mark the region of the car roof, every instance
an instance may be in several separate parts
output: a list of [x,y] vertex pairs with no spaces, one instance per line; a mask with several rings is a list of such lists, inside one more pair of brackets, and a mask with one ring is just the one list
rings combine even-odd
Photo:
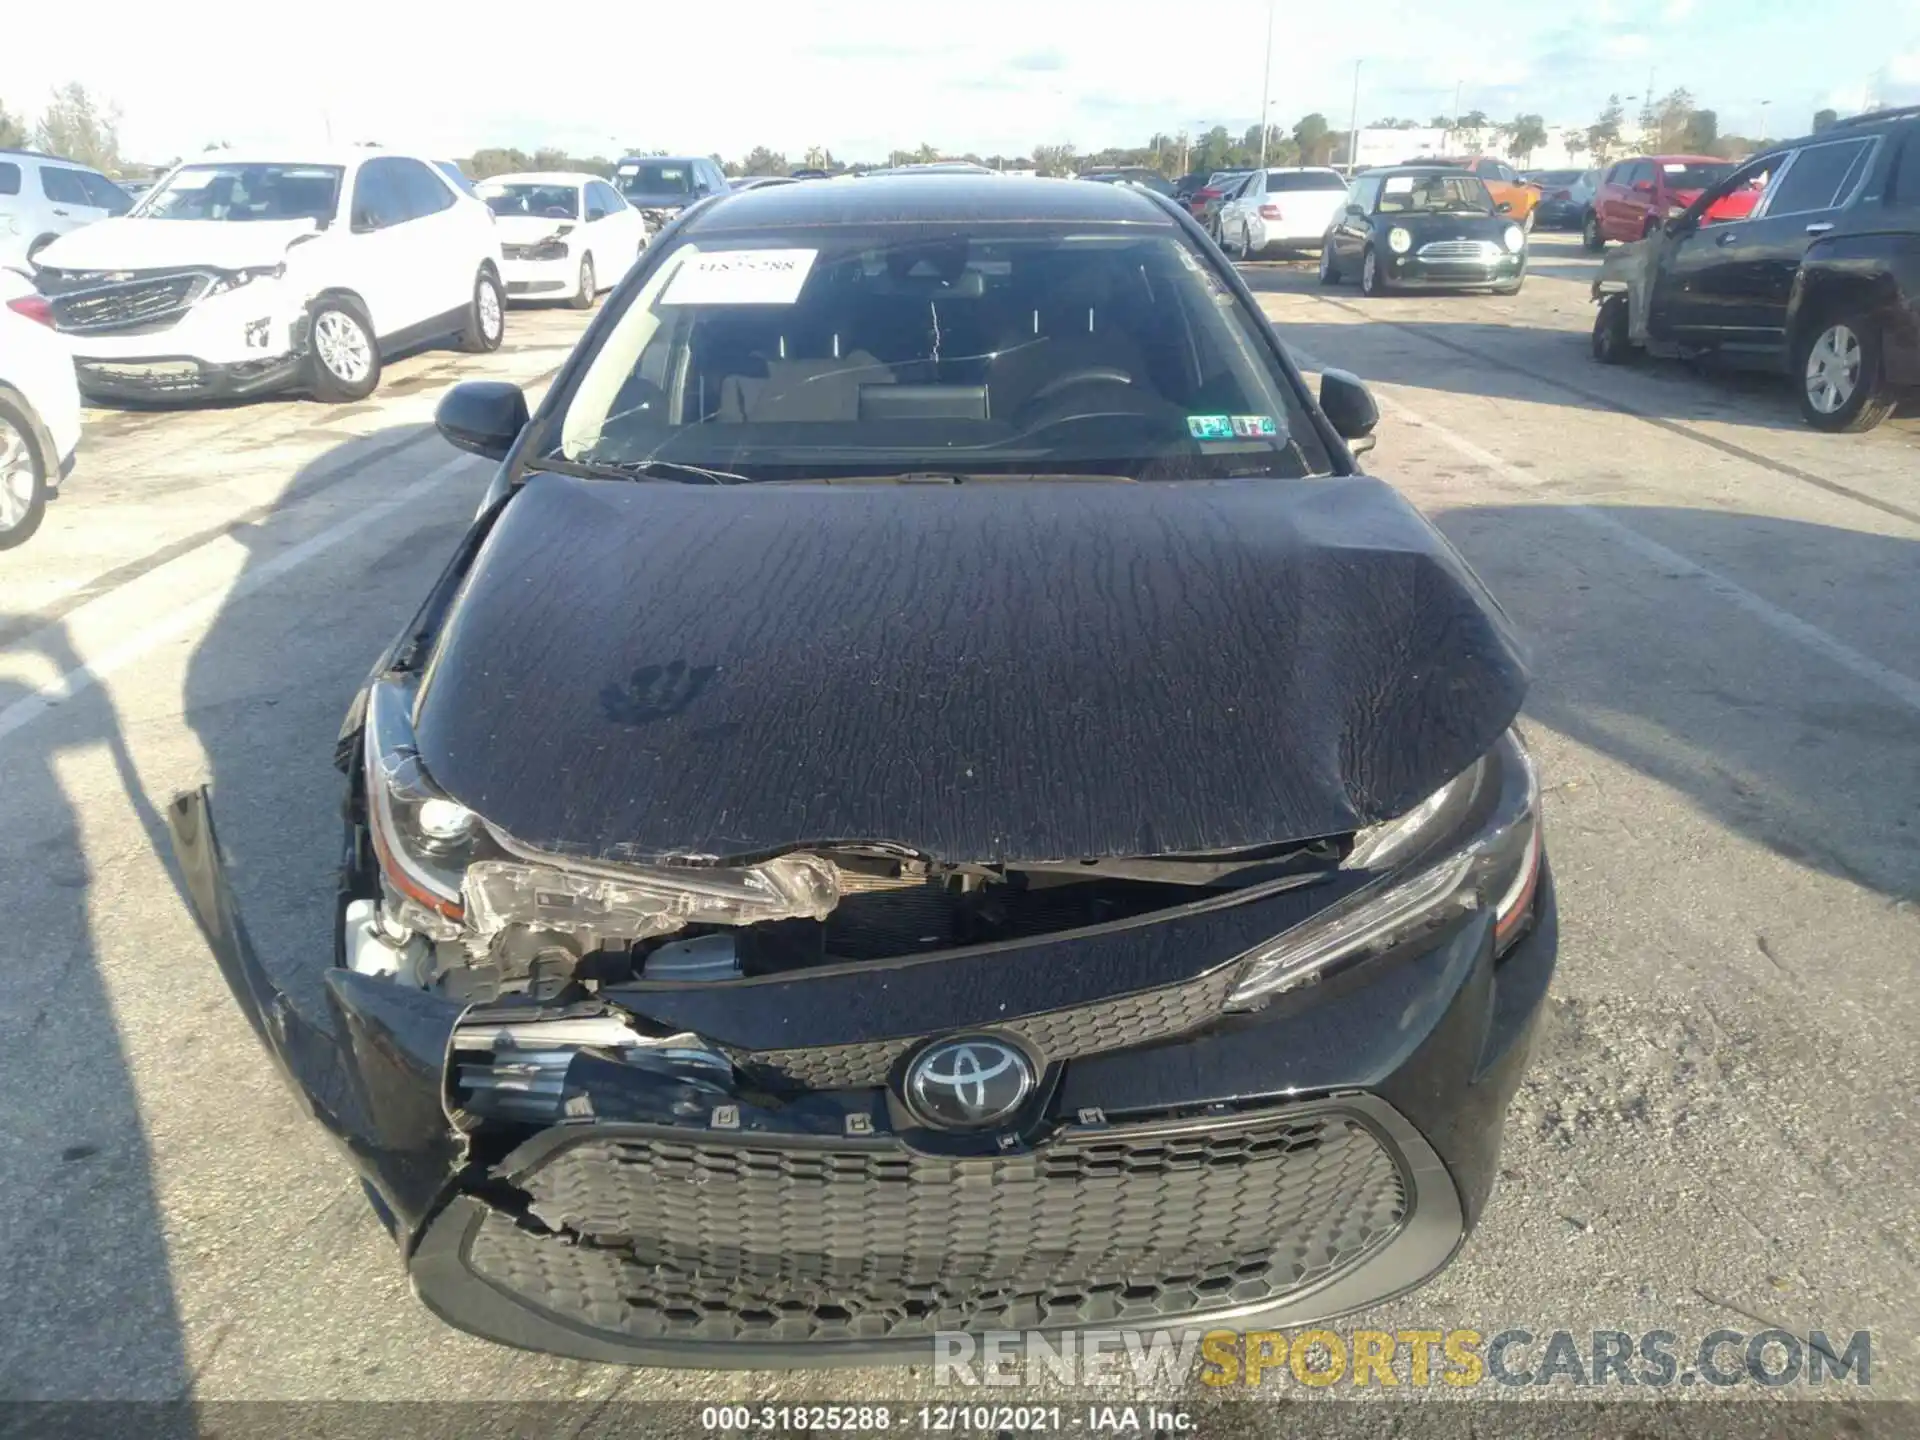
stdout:
[[534,172],[517,172],[494,175],[472,182],[476,185],[495,183],[561,184],[580,185],[605,178],[589,172],[538,171]]
[[632,155],[622,157],[619,163],[624,164],[635,163],[640,164],[687,165],[699,160],[711,161],[711,157],[706,156]]
[[1174,226],[1174,219],[1148,191],[1130,186],[1091,185],[1062,179],[950,174],[939,176],[901,174],[868,177],[857,183],[769,186],[733,193],[702,205],[685,222],[693,232],[767,228],[925,222],[977,223],[1044,221]]
[[177,163],[181,167],[199,165],[302,165],[354,167],[370,159],[384,157],[413,159],[437,167],[441,162],[426,153],[372,146],[321,145],[310,146],[285,146],[267,150],[253,149],[220,149],[184,157]]
[[1470,171],[1456,163],[1435,161],[1429,162],[1373,167],[1359,173],[1363,176],[1384,176],[1406,174],[1442,173],[1471,175]]

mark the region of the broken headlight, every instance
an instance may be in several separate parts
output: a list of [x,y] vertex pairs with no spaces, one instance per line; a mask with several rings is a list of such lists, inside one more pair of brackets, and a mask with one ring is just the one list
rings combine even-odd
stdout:
[[272,266],[250,267],[222,273],[209,287],[206,294],[212,296],[244,287],[257,279],[279,279],[286,274],[286,265],[282,262]]
[[517,924],[548,932],[635,940],[670,933],[692,923],[739,925],[794,918],[823,919],[839,901],[838,871],[828,860],[797,852],[747,866],[669,867],[610,864],[545,853],[522,845],[437,788],[421,760],[412,727],[410,691],[382,680],[370,689],[365,726],[365,775],[369,826],[384,879],[398,897],[401,922],[448,939],[456,933],[485,938]]
[[1298,985],[1314,983],[1339,966],[1390,950],[1439,929],[1463,913],[1491,907],[1496,956],[1518,941],[1531,921],[1542,856],[1537,781],[1533,764],[1516,732],[1509,730],[1487,755],[1404,815],[1361,831],[1343,867],[1376,873],[1379,877],[1344,900],[1250,952],[1227,1003],[1229,1009],[1253,1008]]

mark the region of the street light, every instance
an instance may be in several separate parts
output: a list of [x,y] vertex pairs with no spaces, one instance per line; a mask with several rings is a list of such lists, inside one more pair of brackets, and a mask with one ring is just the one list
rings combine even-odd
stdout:
[[1760,139],[1763,146],[1769,137],[1770,129],[1769,125],[1768,108],[1771,104],[1771,100],[1761,100],[1759,103],[1761,111],[1761,117],[1762,121]]
[[1260,169],[1266,169],[1268,150],[1269,114],[1272,102],[1270,96],[1272,50],[1275,10],[1275,0],[1268,0],[1268,18],[1263,76],[1262,105],[1260,115],[1261,138],[1260,145]]
[[1358,109],[1358,98],[1362,60],[1356,60],[1355,65],[1352,104],[1350,115],[1350,128],[1348,166],[1353,170],[1358,170],[1357,143],[1358,125],[1357,121]]

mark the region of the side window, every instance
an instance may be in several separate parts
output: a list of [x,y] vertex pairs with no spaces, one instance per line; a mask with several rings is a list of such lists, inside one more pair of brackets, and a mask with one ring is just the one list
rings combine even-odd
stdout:
[[1382,182],[1378,177],[1356,181],[1354,187],[1352,204],[1364,214],[1371,214],[1379,197]]
[[1769,216],[1797,215],[1832,209],[1849,196],[1865,166],[1873,143],[1870,138],[1828,144],[1810,145],[1797,152],[1771,192],[1767,210]]
[[393,166],[404,208],[404,219],[412,220],[443,211],[456,204],[453,193],[434,171],[422,162],[408,158],[393,157],[388,162]]
[[[1902,150],[1896,161],[1886,198],[1889,204],[1920,208],[1920,126],[1909,130],[1902,144]],[[0,193],[6,193],[4,167],[0,165]]]
[[21,186],[21,172],[18,163],[0,161],[0,196],[19,195]]
[[590,182],[584,188],[585,221],[591,222],[606,218],[610,211],[601,193],[603,187],[597,182]]
[[124,215],[131,207],[131,199],[123,190],[104,176],[94,172],[81,172],[81,180],[93,204],[107,210],[111,216]]
[[406,202],[396,170],[397,161],[389,158],[379,157],[366,161],[358,170],[354,184],[351,218],[352,230],[362,232],[383,229],[400,223],[407,218]]
[[94,204],[88,195],[80,172],[67,168],[43,164],[40,168],[41,189],[46,198],[56,203],[89,206]]
[[1641,160],[1633,163],[1630,169],[1629,183],[1636,185],[1644,183],[1649,184],[1653,183],[1655,179],[1653,162],[1649,160]]

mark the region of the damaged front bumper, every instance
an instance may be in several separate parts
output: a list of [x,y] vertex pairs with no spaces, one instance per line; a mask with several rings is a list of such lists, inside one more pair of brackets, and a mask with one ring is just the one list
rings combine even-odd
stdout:
[[[252,949],[227,882],[204,791],[177,798],[169,819],[196,913],[236,999],[307,1107],[346,1148],[406,1257],[416,1294],[451,1324],[504,1343],[596,1361],[742,1367],[926,1361],[936,1332],[1099,1326],[1150,1329],[1212,1320],[1291,1326],[1353,1310],[1414,1287],[1445,1264],[1475,1222],[1491,1187],[1502,1125],[1553,970],[1558,935],[1550,874],[1542,870],[1532,929],[1495,960],[1492,914],[1470,911],[1413,945],[1232,1016],[1220,1008],[1249,934],[1304,903],[1292,893],[1140,930],[1123,953],[1106,933],[1039,955],[1030,947],[714,986],[670,985],[609,996],[663,1027],[719,1037],[735,1069],[640,1067],[585,1051],[563,1073],[552,1115],[493,1146],[449,1112],[447,1075],[465,1005],[326,963],[324,1016],[305,1015]],[[951,1033],[957,1025],[1017,1032],[1048,1061],[1034,1101],[1014,1130],[973,1136],[921,1129],[898,1092],[914,1043],[870,1043],[872,1033]],[[1010,968],[1049,967],[1047,1011],[1006,1014]],[[1180,956],[1180,983],[1165,984],[1169,951]]]

